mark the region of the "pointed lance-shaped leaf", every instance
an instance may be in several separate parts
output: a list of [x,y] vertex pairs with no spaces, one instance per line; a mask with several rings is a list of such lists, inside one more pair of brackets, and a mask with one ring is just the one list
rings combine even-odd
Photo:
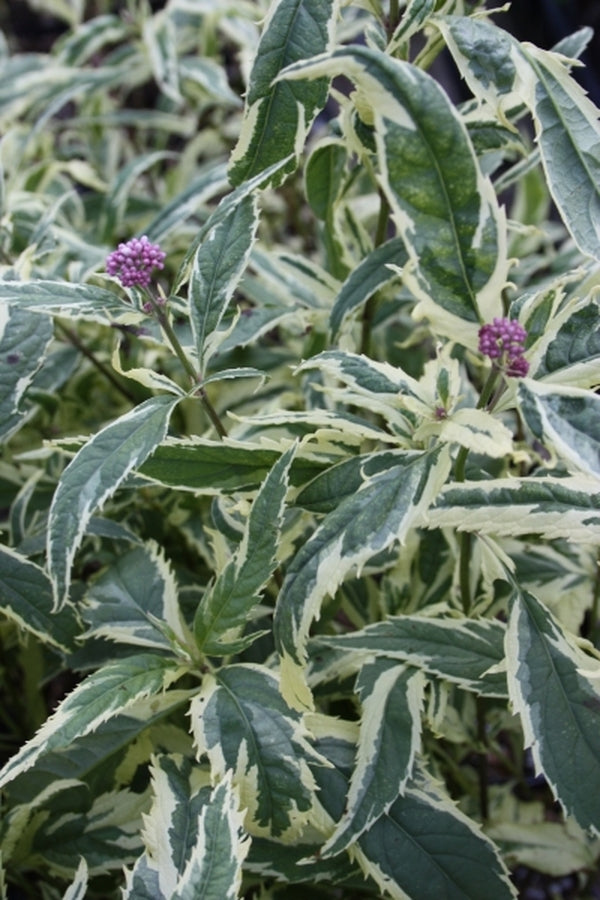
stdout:
[[503,670],[505,626],[500,621],[452,618],[445,619],[414,615],[393,616],[346,635],[332,636],[322,635],[313,640],[316,645],[324,644],[346,654],[354,653],[367,659],[382,658],[404,661],[411,666],[421,668],[426,672],[458,685],[467,690],[483,695],[501,697],[507,697],[506,677]]
[[[484,897],[489,900],[514,900],[516,893],[495,847],[482,833],[472,820],[458,810],[426,772],[418,770],[406,786],[405,791],[377,821],[359,837],[352,849],[352,854],[365,873],[374,879],[382,893],[397,900],[429,900],[433,897],[461,900]],[[344,807],[349,776],[352,770],[354,747],[331,721],[331,736],[322,736],[316,743],[316,749],[333,763],[334,769],[314,768],[319,788],[318,796],[326,811],[336,821],[340,819]]]
[[77,612],[71,604],[65,604],[58,613],[53,611],[52,583],[43,569],[13,549],[2,545],[0,549],[0,611],[26,631],[32,633],[43,643],[64,652],[72,651],[75,647],[75,640],[81,630]]
[[102,637],[116,642],[165,650],[173,649],[174,642],[178,647],[185,647],[189,636],[179,607],[177,585],[173,571],[167,562],[161,549],[153,541],[121,555],[92,582],[86,594],[83,616],[89,626],[86,637]]
[[178,881],[172,900],[235,900],[239,897],[242,877],[242,865],[248,852],[250,840],[243,830],[244,813],[239,809],[238,796],[232,784],[232,775],[229,771],[208,797],[200,813],[198,828],[198,838],[185,868]]
[[242,820],[237,797],[232,787],[230,773],[211,791],[210,787],[193,788],[190,779],[192,768],[190,761],[176,754],[156,758],[152,770],[153,803],[150,811],[144,818],[145,864],[139,864],[156,871],[159,896],[176,900],[218,900],[237,897],[241,879],[241,865],[248,849],[248,840],[242,831]]
[[351,570],[359,570],[374,555],[404,538],[408,530],[434,500],[449,472],[449,456],[445,450],[436,450],[418,455],[400,453],[390,460],[390,468],[365,478],[355,494],[345,497],[335,509],[327,515],[313,534],[299,550],[288,568],[275,610],[274,626],[276,645],[281,658],[282,674],[282,690],[288,702],[301,708],[312,706],[312,700],[305,680],[306,644],[312,620],[318,617],[322,600],[333,593]]
[[428,510],[423,518],[423,525],[434,528],[450,526],[462,531],[479,532],[483,534],[512,535],[536,534],[550,539],[563,538],[585,544],[600,542],[600,487],[597,479],[582,475],[561,477],[547,475],[542,478],[531,477],[465,482],[461,484],[449,484],[443,488],[434,506]]
[[0,304],[0,438],[5,441],[18,429],[24,417],[21,401],[36,372],[43,363],[53,332],[51,320],[43,315],[33,315],[27,310],[15,305],[11,306]]
[[171,412],[181,398],[163,395],[151,398],[104,428],[90,439],[79,451],[62,474],[50,508],[47,547],[49,572],[53,582],[55,604],[58,609],[67,598],[70,581],[70,568],[91,516],[117,489],[131,471],[146,460],[165,437]]
[[569,469],[582,472],[600,480],[600,396],[592,392],[572,387],[565,387],[524,379],[519,382],[518,394],[520,410],[527,425],[544,446],[554,451],[566,464]]
[[516,102],[524,103],[532,115],[544,170],[552,197],[570,233],[583,253],[600,259],[600,128],[597,109],[568,71],[568,63],[560,55],[518,42],[504,30],[485,21],[471,17],[447,16],[433,20],[444,35],[447,45],[467,83],[475,95],[496,107],[507,109]]
[[421,721],[420,717],[425,685],[424,672],[384,659],[380,659],[363,664],[355,686],[361,700],[362,711],[355,763],[351,776],[344,814],[321,851],[323,856],[335,855],[348,847],[391,807],[404,788],[412,773],[416,755],[420,748]]
[[333,339],[335,339],[345,318],[362,305],[381,287],[395,277],[394,272],[390,270],[389,265],[400,267],[404,266],[408,258],[403,241],[398,238],[394,238],[371,251],[368,255],[364,257],[348,276],[339,293],[332,308],[330,316],[330,325]]
[[73,881],[63,896],[62,900],[84,900],[87,892],[88,880],[88,867],[85,858],[82,857],[79,864]]
[[296,85],[273,83],[283,68],[299,60],[306,59],[324,51],[329,47],[338,8],[338,0],[276,0],[271,5],[265,22],[250,76],[244,117],[239,141],[232,155],[229,175],[233,184],[238,185],[291,154],[293,159],[272,178],[274,187],[295,167],[307,133],[315,117],[325,104],[328,90],[328,78],[322,79],[315,84],[303,83]]
[[193,261],[189,286],[190,319],[199,363],[200,374],[204,375],[209,360],[215,349],[215,334],[235,289],[245,269],[254,239],[258,220],[255,196],[248,196],[232,209],[227,216],[209,231],[204,241],[199,245]]
[[528,592],[515,591],[506,639],[509,694],[514,710],[520,715],[526,746],[531,747],[536,771],[543,774],[553,793],[568,815],[572,815],[582,827],[600,836],[600,664],[596,658],[586,655],[541,602]]
[[281,75],[284,79],[344,75],[356,83],[358,112],[372,118],[381,186],[392,208],[392,214],[411,261],[401,274],[419,301],[418,311],[431,318],[434,329],[476,348],[478,324],[501,314],[500,294],[506,283],[508,268],[505,218],[489,179],[483,175],[465,125],[443,89],[431,76],[410,64],[370,48],[355,46],[289,68]]
[[4,767],[0,773],[0,786],[4,785],[32,767],[41,756],[50,752],[67,748],[76,738],[90,734],[103,723],[116,716],[124,713],[139,700],[161,692],[181,676],[183,670],[172,660],[150,654],[140,654],[119,662],[107,665],[89,676],[70,693],[38,731]]
[[202,652],[209,655],[221,655],[233,652],[231,641],[238,640],[263,587],[267,584],[277,565],[276,551],[280,542],[285,498],[289,481],[289,470],[296,449],[295,445],[282,455],[264,481],[252,504],[241,542],[233,557],[204,596],[195,617],[194,629],[197,645]]
[[205,676],[201,692],[192,701],[190,708],[192,731],[199,753],[207,753],[213,777],[220,778],[231,768],[244,807],[248,809],[247,827],[250,832],[277,837],[291,829],[302,828],[313,803],[315,783],[307,764],[317,758],[308,741],[308,734],[299,714],[289,707],[281,695],[276,675],[266,668],[248,664],[237,664],[221,668],[216,675]]

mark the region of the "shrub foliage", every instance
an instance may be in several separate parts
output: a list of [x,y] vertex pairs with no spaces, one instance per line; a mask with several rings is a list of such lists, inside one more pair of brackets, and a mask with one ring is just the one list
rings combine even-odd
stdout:
[[[3,787],[0,898],[14,886],[30,897],[205,900],[243,897],[292,898],[300,884],[314,897],[503,900],[518,895],[508,873],[521,864],[555,877],[577,870],[582,886],[600,854],[600,544],[600,131],[597,112],[573,77],[590,35],[579,31],[550,51],[516,41],[480,3],[466,0],[256,0],[171,0],[154,13],[141,0],[116,15],[100,2],[90,17],[77,0],[45,0],[35,5],[65,20],[66,30],[45,55],[0,46],[0,416],[3,525],[0,558]],[[452,100],[439,78],[452,68],[458,78]]]

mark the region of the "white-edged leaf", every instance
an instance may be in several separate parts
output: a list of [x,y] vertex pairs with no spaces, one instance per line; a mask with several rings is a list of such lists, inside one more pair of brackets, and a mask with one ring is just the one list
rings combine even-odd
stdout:
[[66,653],[74,648],[76,639],[81,629],[76,611],[70,604],[66,604],[57,612],[53,611],[52,583],[44,570],[17,551],[0,544],[0,611],[26,631],[32,633],[42,642]]
[[321,854],[325,856],[339,853],[353,842],[387,811],[403,790],[412,773],[415,757],[420,748],[421,721],[420,716],[426,681],[422,672],[383,658],[363,665],[357,678],[356,690],[360,697],[362,710],[355,765],[351,776],[344,815],[322,849]]
[[157,243],[164,239],[167,234],[176,228],[180,228],[183,223],[209,200],[227,190],[230,185],[226,174],[227,168],[225,163],[212,164],[199,168],[195,178],[161,210],[160,214],[144,228],[144,232],[151,241]]
[[330,325],[333,339],[337,336],[345,318],[363,304],[381,287],[395,277],[394,273],[389,269],[389,263],[401,268],[406,263],[408,256],[402,240],[396,237],[376,248],[363,258],[347,277],[333,305],[330,316]]
[[[233,557],[204,596],[197,612],[194,623],[194,632],[197,644],[201,651],[209,655],[221,655],[233,652],[237,643],[263,588],[269,580],[277,565],[276,553],[281,539],[280,533],[283,517],[284,503],[289,481],[289,469],[296,450],[295,445],[281,456],[265,480],[252,504],[251,510],[245,525],[242,540]],[[244,638],[242,644],[247,645],[248,638]]]
[[172,900],[238,900],[242,879],[242,865],[249,849],[250,840],[243,830],[244,813],[239,809],[238,796],[232,784],[231,772],[228,772],[211,793],[201,811],[198,824],[198,839],[184,871],[178,881]]
[[86,678],[63,700],[50,718],[43,724],[34,737],[25,744],[18,753],[9,760],[0,773],[0,786],[7,784],[21,773],[30,769],[43,754],[69,747],[70,743],[76,738],[90,734],[99,726],[111,718],[124,713],[138,700],[163,691],[184,672],[173,661],[151,654],[140,654],[123,661],[107,665]]
[[82,857],[75,874],[74,880],[63,896],[63,900],[85,900],[88,883],[88,867],[85,858]]
[[117,320],[134,312],[114,293],[106,289],[86,284],[75,284],[64,281],[39,280],[28,282],[0,280],[0,302],[6,302],[35,312],[69,316],[91,317],[106,324],[110,319]]
[[586,295],[572,312],[559,326],[548,340],[542,338],[540,350],[533,348],[532,371],[537,379],[541,379],[546,383],[572,384],[584,388],[596,387],[599,381],[600,361],[600,307],[597,301]]
[[163,650],[185,648],[189,641],[189,635],[179,606],[177,585],[174,574],[161,549],[153,541],[122,554],[92,582],[85,596],[83,617],[89,626],[86,637],[102,637],[120,643],[157,648]]
[[[365,873],[374,879],[382,893],[397,900],[430,900],[434,897],[443,897],[447,900],[464,900],[473,898],[491,900],[515,900],[516,892],[510,883],[506,869],[495,847],[466,815],[462,814],[434,781],[421,770],[417,770],[404,792],[380,818],[360,837],[351,852]],[[335,721],[330,719],[331,736],[324,735],[316,742],[316,749],[330,760],[335,769],[314,768],[314,772],[319,788],[319,799],[330,816],[336,821],[342,816],[354,754],[354,745],[348,741]]]
[[312,701],[305,681],[306,643],[311,623],[319,615],[321,603],[325,596],[333,593],[351,570],[358,571],[375,554],[404,539],[408,530],[435,499],[449,472],[449,458],[444,449],[416,455],[399,453],[389,469],[366,478],[356,493],[345,497],[335,509],[327,515],[317,529],[300,549],[289,565],[275,610],[274,631],[282,668],[282,691],[290,704],[310,708]]
[[327,49],[332,38],[332,30],[338,7],[337,0],[276,0],[271,5],[264,25],[250,76],[245,111],[240,138],[231,158],[230,177],[232,183],[237,185],[293,153],[292,161],[273,176],[273,185],[280,183],[284,175],[292,171],[303,146],[304,140],[314,118],[326,102],[328,81],[323,79],[316,83],[293,85],[273,82],[282,69],[294,62],[311,57]]
[[145,461],[165,437],[171,412],[180,398],[157,396],[151,398],[98,432],[79,451],[62,474],[50,508],[47,545],[49,573],[53,581],[55,604],[58,609],[67,598],[70,581],[70,568],[91,516],[117,489],[131,471]]
[[479,694],[498,697],[507,697],[506,677],[503,670],[505,626],[498,621],[467,619],[443,619],[414,615],[394,616],[355,632],[338,636],[320,636],[312,641],[317,645],[325,644],[346,655],[353,653],[368,659],[375,657],[399,660]]
[[525,104],[532,115],[542,162],[550,191],[565,224],[582,252],[600,259],[600,128],[597,109],[569,73],[566,61],[556,53],[539,49],[530,44],[520,44],[505,31],[481,19],[450,16],[437,18],[436,25],[443,33],[448,47],[473,93],[495,107],[506,109],[520,102]]
[[519,383],[518,393],[520,410],[527,425],[542,444],[556,452],[569,468],[600,479],[600,396],[592,392],[572,387],[561,387],[557,385],[549,385],[523,378]]
[[17,430],[24,417],[21,401],[35,374],[43,363],[53,332],[51,320],[43,315],[33,315],[27,310],[15,305],[8,306],[0,305],[0,438],[5,441]]
[[192,730],[199,753],[206,753],[210,761],[213,778],[222,778],[229,768],[234,772],[234,782],[239,789],[242,806],[248,810],[247,827],[250,832],[277,837],[291,829],[301,828],[313,803],[314,780],[308,767],[308,762],[317,759],[307,740],[308,735],[299,714],[289,707],[281,695],[276,675],[265,668],[249,664],[223,666],[215,675],[205,675],[201,691],[190,703]]
[[254,196],[248,196],[232,209],[227,216],[209,231],[205,239],[199,246],[193,261],[189,286],[190,317],[201,373],[204,374],[208,361],[217,348],[216,332],[235,289],[245,269],[253,242],[258,221],[256,202]]
[[419,301],[416,313],[430,317],[435,330],[476,348],[478,323],[502,314],[500,296],[507,280],[506,231],[505,219],[489,179],[482,174],[465,125],[443,89],[428,73],[373,49],[355,46],[286,69],[284,79],[344,75],[357,85],[357,110],[373,124],[381,186],[392,208],[393,218],[411,261],[402,271],[403,278]]
[[597,479],[582,475],[561,477],[545,475],[541,477],[529,477],[466,482],[459,484],[449,484],[443,488],[435,505],[426,512],[423,523],[428,527],[453,527],[461,531],[479,532],[483,534],[510,535],[536,534],[551,539],[563,537],[571,541],[586,543],[600,542],[600,489]]
[[514,710],[520,715],[526,746],[531,747],[536,771],[542,773],[567,814],[572,815],[582,827],[600,835],[600,664],[597,659],[586,655],[568,635],[547,608],[528,592],[515,592],[506,638],[509,694]]

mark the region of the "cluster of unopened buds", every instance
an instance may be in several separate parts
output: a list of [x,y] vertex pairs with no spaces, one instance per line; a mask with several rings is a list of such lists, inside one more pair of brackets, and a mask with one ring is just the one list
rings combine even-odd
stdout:
[[519,377],[525,376],[529,369],[529,364],[524,357],[525,343],[527,333],[518,321],[505,318],[494,318],[492,322],[484,325],[479,329],[479,351],[494,361],[508,376]]
[[158,245],[151,242],[145,234],[139,238],[133,238],[126,242],[119,244],[116,250],[110,253],[106,261],[106,270],[109,275],[116,276],[124,287],[131,287],[136,286],[147,287],[151,284],[153,269],[163,269],[166,254]]

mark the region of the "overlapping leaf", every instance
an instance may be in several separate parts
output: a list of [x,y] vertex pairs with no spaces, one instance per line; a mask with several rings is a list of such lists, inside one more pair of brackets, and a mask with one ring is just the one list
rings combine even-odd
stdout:
[[600,398],[597,394],[577,388],[554,386],[523,379],[519,385],[519,406],[525,421],[533,433],[547,449],[551,449],[571,468],[600,480]]
[[350,51],[344,48],[316,61],[292,66],[283,74],[286,79],[341,74],[352,79],[358,88],[358,109],[372,121],[382,187],[392,207],[393,216],[412,264],[404,267],[403,278],[420,301],[419,310],[432,319],[434,328],[463,342],[476,344],[477,323],[501,314],[500,295],[507,277],[505,222],[489,180],[483,176],[465,126],[444,91],[427,73],[372,49],[355,46]]
[[150,812],[145,818],[144,839],[147,850],[137,861],[132,871],[126,873],[126,898],[151,897],[157,900],[236,900],[241,880],[241,865],[248,850],[249,842],[242,832],[242,816],[229,774],[214,788],[193,788],[190,781],[191,765],[188,760],[174,756],[160,756],[153,767],[153,804]]
[[600,745],[597,737],[600,732],[600,665],[597,659],[586,655],[566,633],[548,610],[531,593],[518,591],[514,596],[506,640],[509,693],[514,708],[520,715],[526,743],[531,748],[537,771],[543,773],[554,794],[569,815],[573,815],[582,827],[600,835]]
[[153,542],[144,546],[135,548],[119,556],[117,560],[94,581],[87,592],[83,615],[89,626],[87,637],[103,637],[116,642],[165,650],[185,647],[188,641],[187,630],[179,607],[175,577],[162,552]]
[[[299,60],[309,58],[327,49],[337,9],[337,0],[276,0],[269,9],[250,76],[244,119],[240,138],[231,158],[230,174],[231,182],[237,185],[261,172],[274,163],[293,153],[297,157],[301,150],[307,131],[316,115],[324,105],[327,97],[327,79],[322,79],[315,84],[302,84],[295,86],[284,83],[272,83],[283,68]],[[278,183],[284,174],[294,169],[293,160],[274,177],[274,183]]]
[[79,451],[62,474],[50,508],[48,536],[48,567],[53,583],[56,608],[65,603],[70,583],[70,568],[91,516],[117,489],[131,471],[147,459],[166,435],[170,414],[180,398],[166,395],[151,398],[98,432]]
[[390,462],[390,468],[366,478],[356,493],[345,497],[335,509],[327,515],[317,529],[300,549],[289,565],[276,607],[274,625],[276,644],[282,663],[282,689],[289,702],[300,707],[312,705],[310,695],[305,685],[302,667],[306,660],[305,645],[311,623],[319,615],[320,605],[325,596],[333,593],[351,570],[359,570],[372,556],[402,540],[415,521],[434,500],[448,473],[449,463],[447,453],[437,451],[418,455],[398,453]]
[[600,130],[597,109],[570,74],[563,60],[554,53],[519,43],[506,32],[488,22],[473,18],[449,16],[438,19],[437,24],[443,33],[449,48],[474,94],[484,99],[495,107],[515,105],[515,101],[526,105],[532,116],[549,189],[565,223],[582,252],[600,259]]
[[[379,889],[397,900],[429,900],[433,896],[457,900],[484,896],[490,900],[509,900],[517,895],[509,881],[507,872],[493,845],[470,820],[457,809],[424,772],[419,771],[407,785],[404,793],[359,839],[352,851],[364,872],[377,882]],[[352,766],[354,747],[345,737],[335,735],[335,726],[332,722],[332,736],[320,738],[316,746],[334,765],[335,769],[315,769],[320,801],[336,822],[342,816],[347,790],[347,782]]]
[[52,336],[52,323],[46,316],[41,315],[37,316],[16,305],[8,306],[0,305],[0,438],[5,440],[18,429],[23,419],[24,413],[21,404],[26,390],[43,361]]
[[523,535],[533,533],[551,539],[563,537],[576,542],[591,543],[600,541],[600,492],[597,479],[584,476],[559,477],[547,475],[543,477],[528,477],[508,479],[491,479],[484,482],[468,482],[446,486],[441,492],[435,506],[427,512],[424,523],[430,527],[452,526],[459,530],[501,535]]
[[290,708],[281,695],[277,679],[273,672],[259,666],[238,664],[224,667],[215,675],[206,676],[200,693],[192,702],[190,708],[193,734],[200,753],[208,753],[213,777],[222,777],[227,770],[233,770],[235,783],[239,789],[242,806],[248,810],[247,828],[252,832],[277,837],[290,830],[300,828],[313,804],[314,781],[307,764],[316,758],[307,740],[308,735],[299,714]]
[[322,643],[346,654],[354,653],[365,658],[380,657],[404,661],[411,666],[422,668],[426,672],[457,684],[467,690],[491,696],[506,697],[507,693],[505,673],[501,670],[504,655],[503,642],[506,628],[498,621],[467,619],[444,619],[412,615],[391,618],[343,636],[322,636],[315,640],[317,646]]
[[124,661],[108,665],[89,676],[69,694],[39,730],[6,765],[0,773],[0,786],[4,785],[32,767],[41,756],[50,752],[67,748],[76,738],[90,734],[103,723],[116,716],[127,712],[137,701],[163,691],[182,674],[182,670],[173,662],[152,654],[139,654]]
[[254,501],[244,529],[242,540],[235,554],[202,599],[194,621],[194,631],[197,644],[201,651],[210,655],[223,655],[238,651],[257,635],[241,637],[242,630],[248,621],[252,609],[277,565],[276,552],[281,539],[281,528],[289,476],[289,468],[296,448],[292,448],[281,456],[263,483]]
[[416,754],[419,750],[421,726],[420,716],[425,684],[423,672],[383,659],[379,659],[362,666],[355,688],[361,699],[362,713],[354,768],[351,775],[345,811],[335,830],[322,849],[322,855],[335,855],[350,845],[387,811],[402,792],[412,773]]
[[53,612],[53,598],[51,581],[43,569],[17,552],[5,546],[0,546],[0,611],[23,629],[35,635],[41,641],[65,653],[74,648],[76,638],[81,630],[75,608],[66,603],[59,612]]

